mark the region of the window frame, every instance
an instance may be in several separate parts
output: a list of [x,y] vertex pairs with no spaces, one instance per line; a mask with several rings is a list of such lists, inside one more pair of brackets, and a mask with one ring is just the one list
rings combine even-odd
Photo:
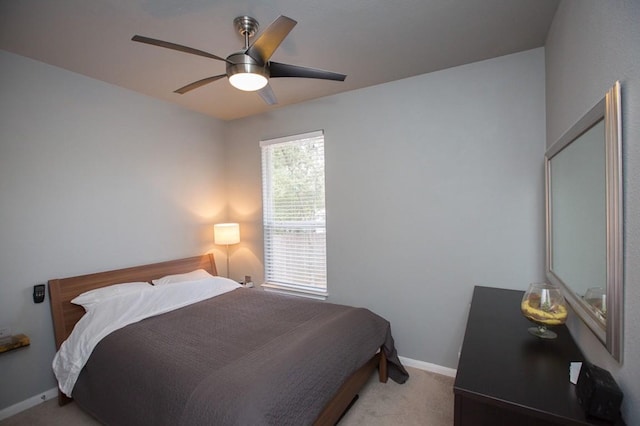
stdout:
[[[305,133],[270,139],[261,140],[259,145],[261,150],[261,166],[263,219],[264,261],[265,282],[261,285],[266,291],[289,294],[321,300],[325,300],[328,296],[326,237],[327,230],[326,221],[326,164],[324,152],[325,140],[323,129]],[[322,137],[322,172],[325,214],[321,222],[312,221],[313,225],[320,230],[324,237],[323,267],[324,271],[324,287],[299,283],[271,280],[270,271],[273,266],[268,264],[272,247],[270,247],[272,242],[268,238],[269,219],[275,210],[270,202],[271,198],[267,195],[267,189],[271,190],[273,184],[266,158],[268,147],[272,146],[305,141],[311,139],[316,139]],[[273,227],[281,227],[286,221],[281,221]],[[294,221],[290,229],[296,229],[298,222]],[[275,220],[270,223],[275,225]]]

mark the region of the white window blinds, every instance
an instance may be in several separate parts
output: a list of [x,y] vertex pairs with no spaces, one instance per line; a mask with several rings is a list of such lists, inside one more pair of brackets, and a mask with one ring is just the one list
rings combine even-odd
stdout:
[[326,296],[326,228],[324,156],[324,136],[322,131],[283,138],[261,141],[263,192],[263,214],[265,261],[265,287],[286,291],[296,291],[313,295]]

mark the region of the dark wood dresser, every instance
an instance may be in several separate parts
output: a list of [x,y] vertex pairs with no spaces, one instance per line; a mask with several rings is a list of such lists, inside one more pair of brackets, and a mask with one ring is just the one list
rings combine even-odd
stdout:
[[586,417],[577,400],[574,385],[569,382],[569,362],[581,362],[584,358],[565,326],[553,327],[558,336],[555,340],[542,340],[528,333],[527,329],[533,325],[521,315],[520,305],[524,292],[520,291],[475,286],[454,386],[455,404],[454,420],[456,426],[481,425],[515,425],[520,426],[543,425],[562,425],[607,424]]

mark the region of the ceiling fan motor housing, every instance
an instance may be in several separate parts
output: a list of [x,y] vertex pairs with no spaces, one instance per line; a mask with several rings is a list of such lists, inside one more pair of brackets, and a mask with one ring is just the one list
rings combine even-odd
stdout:
[[265,64],[262,64],[243,52],[236,52],[227,57],[226,71],[228,77],[238,73],[252,73],[261,75],[267,78],[271,77],[269,71]]
[[262,75],[266,78],[270,77],[269,71],[265,64],[262,64],[243,52],[232,53],[227,58],[226,70],[228,78],[235,74],[242,73],[249,73]]
[[[269,70],[267,66],[262,64],[243,52],[237,52],[227,57],[226,73],[232,85],[240,90],[249,91],[255,91],[265,86],[270,76]],[[238,79],[244,80],[244,83],[237,84],[234,75]],[[250,83],[246,81],[247,77],[252,81]],[[262,80],[259,76],[263,76]]]

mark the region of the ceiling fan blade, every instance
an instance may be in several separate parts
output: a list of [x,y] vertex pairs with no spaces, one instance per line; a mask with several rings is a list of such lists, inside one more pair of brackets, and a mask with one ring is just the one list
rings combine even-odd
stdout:
[[267,62],[284,39],[295,26],[298,22],[286,16],[281,15],[273,22],[264,31],[247,50],[245,53],[257,61],[263,64]]
[[134,35],[131,40],[134,41],[148,44],[166,48],[186,53],[202,56],[207,58],[214,59],[222,61],[227,62],[227,60],[207,52],[185,46],[173,43],[137,35]]
[[311,78],[339,81],[345,81],[346,75],[323,70],[275,62],[269,62],[270,75],[272,78],[283,77],[288,77]]
[[202,86],[218,80],[222,78],[226,77],[226,73],[221,75],[219,75],[206,78],[197,81],[189,84],[174,91],[174,93],[184,94],[190,91],[198,88]]
[[265,103],[269,105],[273,105],[277,104],[277,100],[273,91],[270,85],[268,84],[258,91],[258,93],[264,101]]

